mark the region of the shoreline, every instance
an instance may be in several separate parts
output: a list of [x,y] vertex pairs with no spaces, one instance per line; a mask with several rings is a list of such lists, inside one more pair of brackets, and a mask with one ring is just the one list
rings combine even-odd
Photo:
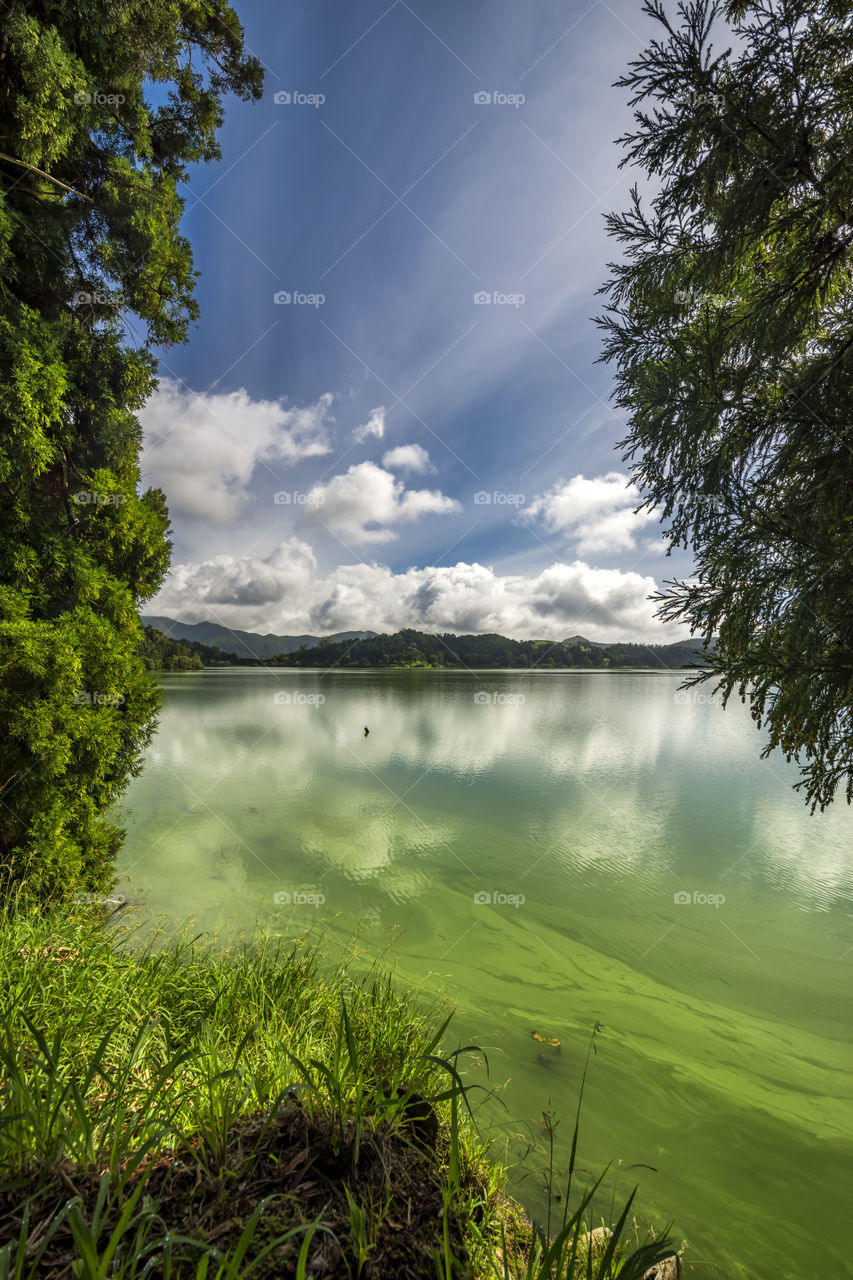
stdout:
[[[171,1257],[173,1277],[192,1276],[199,1257],[256,1259],[255,1275],[303,1274],[360,1275],[365,1280],[396,1275],[492,1278],[552,1275],[543,1265],[541,1241],[524,1211],[507,1192],[507,1169],[475,1134],[466,1081],[468,1051],[452,1050],[452,1024],[439,1008],[423,1009],[410,991],[376,968],[358,979],[343,964],[327,971],[318,945],[299,941],[287,948],[262,935],[234,949],[185,937],[133,946],[133,930],[98,906],[73,909],[59,904],[35,911],[7,906],[0,949],[15,1001],[3,1014],[18,1122],[0,1135],[0,1164],[27,1171],[28,1217],[10,1189],[0,1190],[0,1210],[18,1226],[10,1236],[43,1241],[40,1276],[58,1277],[86,1223],[99,1256],[111,1231],[127,1245],[132,1229],[144,1230],[148,1257]],[[559,1276],[586,1277],[590,1247],[596,1278],[619,1276],[665,1280],[678,1274],[670,1242],[642,1245],[614,1215],[614,1249],[607,1249],[589,1195],[572,1186],[573,1157],[569,1167],[569,1224],[550,1238],[564,1262]],[[55,1083],[62,1079],[77,1082],[55,1105]],[[132,1215],[144,1193],[149,1211]],[[653,1265],[667,1256],[671,1268]]]

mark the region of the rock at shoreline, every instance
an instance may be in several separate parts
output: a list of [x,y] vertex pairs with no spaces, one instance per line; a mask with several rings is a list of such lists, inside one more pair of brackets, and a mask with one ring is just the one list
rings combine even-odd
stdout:
[[644,1273],[644,1280],[679,1280],[679,1276],[678,1259],[677,1255],[671,1255],[655,1265]]
[[[672,1254],[650,1268],[644,1273],[643,1280],[679,1280],[680,1275],[678,1254]],[[587,1249],[591,1249],[593,1260],[597,1259],[603,1252],[609,1239],[612,1235],[612,1231],[606,1227],[599,1227],[582,1237],[579,1242],[584,1251],[584,1257]]]

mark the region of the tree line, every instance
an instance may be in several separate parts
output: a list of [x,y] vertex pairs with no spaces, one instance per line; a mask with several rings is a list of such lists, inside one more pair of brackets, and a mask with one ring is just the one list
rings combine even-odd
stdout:
[[177,640],[146,624],[143,628],[143,638],[137,651],[147,671],[161,670],[172,671],[199,670],[206,666],[229,666],[241,664],[241,659],[235,654],[223,652],[215,646],[192,640]]
[[393,667],[446,669],[485,668],[540,669],[573,668],[602,670],[637,667],[656,669],[676,669],[699,663],[703,648],[687,641],[663,646],[622,643],[600,646],[578,642],[518,641],[495,634],[480,635],[430,634],[411,629],[361,640],[334,642],[324,638],[316,647],[301,646],[299,650],[264,660],[243,658],[195,641],[176,641],[148,626],[141,653],[148,669],[181,670],[227,665],[315,668],[384,668]]
[[326,643],[275,658],[275,665],[295,667],[394,667],[547,669],[552,668],[613,669],[621,667],[678,668],[695,661],[702,647],[690,643],[671,645],[614,644],[601,647],[576,643],[510,639],[497,634],[477,635],[433,634],[407,629],[396,633],[352,642]]

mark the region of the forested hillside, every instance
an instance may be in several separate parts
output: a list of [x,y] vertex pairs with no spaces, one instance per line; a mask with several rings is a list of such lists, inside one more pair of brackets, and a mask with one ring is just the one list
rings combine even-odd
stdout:
[[697,662],[701,651],[700,647],[689,642],[668,645],[616,644],[597,646],[585,641],[570,643],[532,640],[518,641],[494,634],[458,636],[452,634],[432,635],[413,630],[404,630],[397,633],[354,642],[332,643],[322,642],[319,646],[276,658],[275,664],[304,667],[362,667],[417,666],[449,668],[569,668],[613,669],[622,667],[677,668]]
[[243,661],[237,655],[223,652],[215,646],[193,641],[175,640],[149,626],[143,626],[144,639],[140,647],[139,652],[146,670],[197,670],[207,666],[236,665]]
[[518,641],[494,634],[458,636],[451,633],[433,635],[409,629],[389,635],[373,635],[361,640],[321,639],[317,645],[303,646],[296,652],[276,655],[261,663],[196,641],[175,641],[150,626],[144,626],[146,640],[141,653],[147,669],[184,670],[217,665],[261,665],[324,668],[335,666],[346,668],[399,667],[450,668],[583,668],[604,670],[625,668],[676,669],[697,663],[701,659],[702,647],[689,641],[665,645],[648,645],[625,643],[602,645],[577,636],[564,643],[538,640]]

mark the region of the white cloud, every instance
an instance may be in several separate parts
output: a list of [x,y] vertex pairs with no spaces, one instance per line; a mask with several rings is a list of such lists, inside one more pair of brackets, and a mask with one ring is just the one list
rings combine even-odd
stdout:
[[271,477],[280,478],[277,468],[291,466],[305,458],[326,454],[330,449],[327,431],[333,397],[329,392],[307,407],[288,407],[279,400],[253,400],[245,389],[227,393],[198,394],[183,389],[178,383],[165,377],[139,414],[143,430],[142,472],[144,484],[164,488],[172,517],[188,517],[213,522],[232,519],[242,511],[248,497],[248,487],[257,468],[266,466]]
[[157,599],[157,607],[166,610],[178,610],[181,617],[192,617],[198,620],[222,620],[239,628],[244,616],[255,624],[263,617],[279,616],[295,608],[294,601],[309,599],[317,565],[312,548],[306,543],[294,537],[280,543],[268,557],[235,557],[220,555],[206,561],[175,565]]
[[196,621],[209,620],[244,629],[282,634],[310,632],[323,634],[348,629],[394,631],[408,626],[432,632],[482,633],[496,632],[517,638],[559,639],[578,631],[594,640],[645,639],[660,641],[681,635],[680,628],[667,632],[655,618],[650,596],[656,588],[655,579],[637,573],[595,568],[583,562],[556,563],[534,577],[498,574],[491,568],[475,563],[409,569],[399,574],[378,563],[340,566],[324,577],[318,577],[313,553],[307,544],[292,538],[266,558],[217,559],[177,567],[148,611]]
[[532,501],[520,515],[527,523],[538,519],[549,532],[564,535],[574,543],[582,554],[601,552],[629,551],[636,548],[635,538],[650,523],[658,521],[658,513],[646,510],[635,514],[634,509],[642,499],[639,490],[618,471],[590,479],[578,474],[568,481],[559,481],[554,487]]
[[423,490],[407,490],[402,481],[372,462],[364,462],[350,467],[347,472],[334,477],[326,484],[317,484],[310,491],[306,519],[319,521],[351,543],[379,543],[393,540],[398,536],[390,526],[414,521],[424,514],[453,512],[461,508],[457,502],[437,491]]
[[431,462],[427,450],[417,444],[409,444],[395,447],[384,454],[382,460],[383,466],[391,470],[395,469],[424,472],[434,472],[435,468]]
[[384,406],[379,406],[370,411],[367,423],[358,426],[354,432],[354,439],[356,443],[362,443],[371,436],[382,439],[385,431],[385,415],[386,411]]

